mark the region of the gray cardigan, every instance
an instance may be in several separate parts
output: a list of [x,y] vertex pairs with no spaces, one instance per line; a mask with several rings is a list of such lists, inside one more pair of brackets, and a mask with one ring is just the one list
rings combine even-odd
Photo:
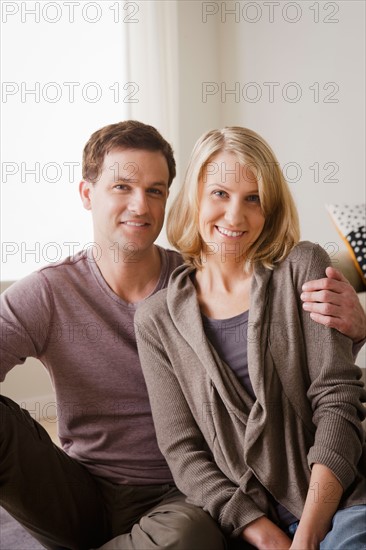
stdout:
[[[265,514],[275,520],[274,509],[264,488],[297,517],[301,517],[310,478],[310,468],[313,463],[321,463],[330,468],[344,488],[341,507],[365,503],[366,491],[366,450],[361,422],[365,415],[362,403],[366,398],[359,368],[354,365],[351,340],[332,329],[316,324],[302,308],[300,298],[302,284],[306,281],[323,277],[329,258],[322,248],[309,242],[304,242],[296,246],[286,260],[272,271],[257,265],[252,280],[248,335],[248,369],[257,400],[252,399],[229,368],[220,358],[205,336],[195,289],[190,277],[193,268],[181,265],[173,272],[167,289],[161,291],[141,305],[134,319],[139,353],[150,399],[159,446],[167,460],[177,485],[190,501],[208,511],[229,534],[238,535],[248,523]],[[332,499],[332,486],[328,496]]]

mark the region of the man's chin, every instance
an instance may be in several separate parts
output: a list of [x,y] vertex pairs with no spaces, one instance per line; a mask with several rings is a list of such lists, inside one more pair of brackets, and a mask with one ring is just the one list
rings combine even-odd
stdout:
[[154,241],[151,240],[147,241],[136,238],[130,240],[116,241],[109,246],[109,248],[114,254],[115,261],[121,260],[133,263],[138,261],[144,257],[153,249],[154,245]]

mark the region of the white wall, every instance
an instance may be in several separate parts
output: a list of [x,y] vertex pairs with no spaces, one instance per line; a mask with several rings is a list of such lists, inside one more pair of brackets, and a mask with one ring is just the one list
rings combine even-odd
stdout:
[[[240,2],[240,13],[229,15],[222,11],[208,18],[208,25],[219,24],[221,51],[220,87],[224,93],[222,98],[217,94],[209,97],[208,101],[221,111],[221,126],[235,124],[251,127],[265,137],[276,152],[281,166],[287,166],[286,173],[299,210],[303,238],[323,244],[334,242],[342,247],[341,241],[325,210],[325,203],[365,202],[365,3],[357,1],[317,2],[281,2],[273,3],[253,2]],[[239,98],[225,93],[225,89],[237,89]],[[316,162],[319,168],[319,182],[315,174]],[[270,85],[264,83],[272,83],[273,97],[270,97]],[[272,14],[268,4],[272,4]]]

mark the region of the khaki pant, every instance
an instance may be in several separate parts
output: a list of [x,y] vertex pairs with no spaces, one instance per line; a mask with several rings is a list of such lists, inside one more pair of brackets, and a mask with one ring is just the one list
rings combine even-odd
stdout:
[[184,497],[174,485],[135,486],[116,485],[92,475],[81,465],[53,444],[45,430],[25,411],[8,398],[0,396],[0,504],[34,536],[45,547],[54,550],[80,550],[94,548],[106,550],[149,550],[161,548],[176,550],[221,550],[225,548],[225,540],[215,522],[202,510],[187,503]]

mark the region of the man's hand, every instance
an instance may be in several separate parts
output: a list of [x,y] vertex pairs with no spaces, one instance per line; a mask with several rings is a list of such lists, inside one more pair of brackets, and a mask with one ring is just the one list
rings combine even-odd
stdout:
[[312,319],[319,323],[335,329],[349,337],[356,343],[362,341],[366,336],[366,316],[355,291],[348,281],[339,271],[332,267],[327,267],[326,272],[327,278],[306,282],[302,288],[303,292],[301,295],[304,310],[309,311]]

